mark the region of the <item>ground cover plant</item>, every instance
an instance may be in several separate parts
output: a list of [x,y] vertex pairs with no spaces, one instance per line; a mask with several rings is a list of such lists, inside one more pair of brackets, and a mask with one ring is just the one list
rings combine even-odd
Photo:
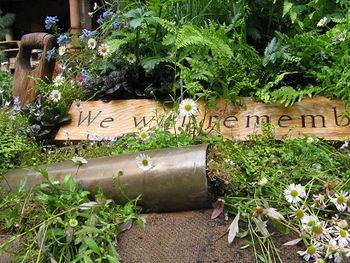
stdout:
[[[266,103],[277,102],[290,105],[306,96],[322,95],[349,103],[350,93],[348,77],[350,1],[300,0],[250,1],[184,0],[116,1],[112,0],[96,2],[90,14],[96,23],[94,30],[84,29],[77,35],[64,32],[56,25],[60,17],[48,16],[44,22],[46,30],[57,37],[57,46],[48,52],[48,59],[57,59],[56,73],[51,83],[37,80],[37,88],[41,94],[36,101],[21,109],[16,98],[11,97],[11,75],[0,71],[0,175],[16,167],[35,166],[69,160],[83,166],[88,158],[169,147],[179,147],[202,143],[212,144],[208,159],[208,172],[211,188],[216,197],[212,218],[227,216],[234,218],[228,232],[228,243],[238,238],[245,238],[247,244],[243,248],[252,250],[257,262],[281,262],[274,238],[278,232],[293,237],[285,246],[300,246],[300,256],[307,261],[328,262],[346,262],[350,256],[349,215],[350,208],[349,183],[349,142],[343,142],[339,145],[312,137],[292,140],[288,138],[277,142],[273,137],[273,127],[264,127],[264,135],[254,135],[249,142],[231,142],[219,137],[207,137],[193,116],[197,113],[196,99],[204,99],[213,107],[217,98],[229,99],[236,104],[241,104],[240,96],[249,96]],[[69,175],[61,184],[48,180],[47,173],[41,170],[47,181],[28,192],[23,187],[10,194],[0,193],[0,229],[15,236],[9,243],[0,245],[3,250],[18,237],[24,245],[17,255],[18,262],[103,262],[119,262],[120,258],[114,246],[118,234],[129,227],[131,220],[136,220],[142,227],[143,221],[138,215],[137,200],[132,200],[124,206],[103,198],[103,192],[94,197],[76,185]],[[60,126],[70,120],[68,111],[73,101],[77,111],[81,110],[80,100],[152,98],[175,105],[172,117],[183,114],[191,118],[189,125],[173,133],[174,122],[172,118],[158,120],[158,125],[152,129],[114,138],[110,143],[90,134],[88,141],[73,144],[68,137],[64,145],[56,145],[53,138]],[[139,155],[135,161],[142,171],[152,169],[152,159],[146,155]]]

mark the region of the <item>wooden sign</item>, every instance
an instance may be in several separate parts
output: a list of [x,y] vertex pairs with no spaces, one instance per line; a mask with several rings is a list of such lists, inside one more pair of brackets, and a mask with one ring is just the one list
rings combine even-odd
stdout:
[[[246,140],[254,133],[261,133],[261,125],[264,121],[274,126],[276,140],[286,136],[291,138],[302,137],[306,135],[313,135],[330,140],[342,140],[350,137],[350,117],[344,113],[344,103],[322,97],[314,98],[307,98],[289,107],[285,107],[280,104],[265,104],[255,102],[249,98],[244,98],[245,108],[233,107],[230,101],[219,101],[214,111],[209,111],[203,101],[197,102],[199,111],[196,117],[197,123],[201,123],[203,130],[209,134],[219,132],[227,139]],[[106,103],[100,101],[82,102],[80,108],[73,104],[70,110],[72,119],[71,123],[60,128],[55,140],[96,140],[100,139],[110,140],[123,134],[145,130],[156,125],[163,118],[167,118],[173,109],[151,100],[116,100]],[[185,127],[191,121],[189,117],[178,115],[176,119],[176,128]]]

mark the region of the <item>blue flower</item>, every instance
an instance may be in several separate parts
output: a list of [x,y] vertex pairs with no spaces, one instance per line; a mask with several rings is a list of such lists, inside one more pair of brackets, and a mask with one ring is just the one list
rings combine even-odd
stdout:
[[102,15],[105,20],[111,18],[112,17],[114,13],[109,9],[110,10],[106,10],[105,13],[104,11]]
[[69,42],[69,37],[65,34],[60,35],[57,39],[57,43],[60,47],[61,46],[67,42],[68,40]]
[[57,52],[56,48],[52,48],[51,50],[47,51],[46,55],[47,57],[46,59],[49,63],[52,59],[56,58],[57,54]]
[[114,21],[113,24],[113,28],[116,29],[120,29],[121,27],[121,23],[118,19]]
[[100,15],[97,21],[98,24],[101,25],[103,24],[103,19],[102,15]]
[[50,30],[59,20],[58,20],[57,16],[47,16],[45,20],[45,26],[46,30]]
[[87,29],[83,29],[82,32],[82,34],[78,37],[81,39],[87,38],[91,38],[95,33],[95,31],[91,31]]
[[76,79],[78,84],[78,85],[82,86],[86,86],[90,85],[90,79],[89,75],[87,71],[83,70],[84,71],[81,71],[78,75]]
[[113,16],[114,12],[113,14],[112,10],[106,10],[106,11],[102,13],[99,17],[97,21],[99,25],[102,25],[104,21],[109,19]]

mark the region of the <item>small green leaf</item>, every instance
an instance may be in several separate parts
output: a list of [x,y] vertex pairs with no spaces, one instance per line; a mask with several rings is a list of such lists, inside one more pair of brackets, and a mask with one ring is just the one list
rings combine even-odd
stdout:
[[90,237],[86,237],[84,238],[83,239],[84,243],[92,250],[97,254],[100,254],[100,251],[98,246],[95,241],[91,238]]
[[107,258],[110,263],[120,263],[121,262],[118,258],[110,256],[111,255],[107,255]]
[[286,0],[285,2],[284,0],[283,8],[283,12],[282,17],[283,17],[288,13],[289,13],[293,5],[293,3],[290,3],[290,2]]

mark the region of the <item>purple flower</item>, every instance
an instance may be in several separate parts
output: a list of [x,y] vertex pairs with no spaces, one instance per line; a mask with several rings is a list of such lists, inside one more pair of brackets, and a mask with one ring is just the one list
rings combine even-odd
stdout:
[[19,96],[15,96],[14,99],[13,104],[14,104],[13,108],[15,112],[19,112],[20,110],[20,103]]
[[95,33],[94,31],[91,31],[87,29],[83,29],[82,32],[82,34],[78,37],[81,39],[87,38],[91,38]]
[[56,58],[57,54],[57,52],[56,48],[52,48],[51,50],[47,51],[46,55],[47,57],[46,59],[49,63],[52,59]]
[[59,20],[58,20],[57,16],[47,16],[45,20],[45,26],[46,30],[50,30]]
[[117,18],[113,23],[113,28],[116,29],[120,29],[121,27],[121,23]]
[[61,46],[67,42],[68,40],[69,42],[69,37],[65,34],[60,35],[57,39],[57,43],[60,47]]

